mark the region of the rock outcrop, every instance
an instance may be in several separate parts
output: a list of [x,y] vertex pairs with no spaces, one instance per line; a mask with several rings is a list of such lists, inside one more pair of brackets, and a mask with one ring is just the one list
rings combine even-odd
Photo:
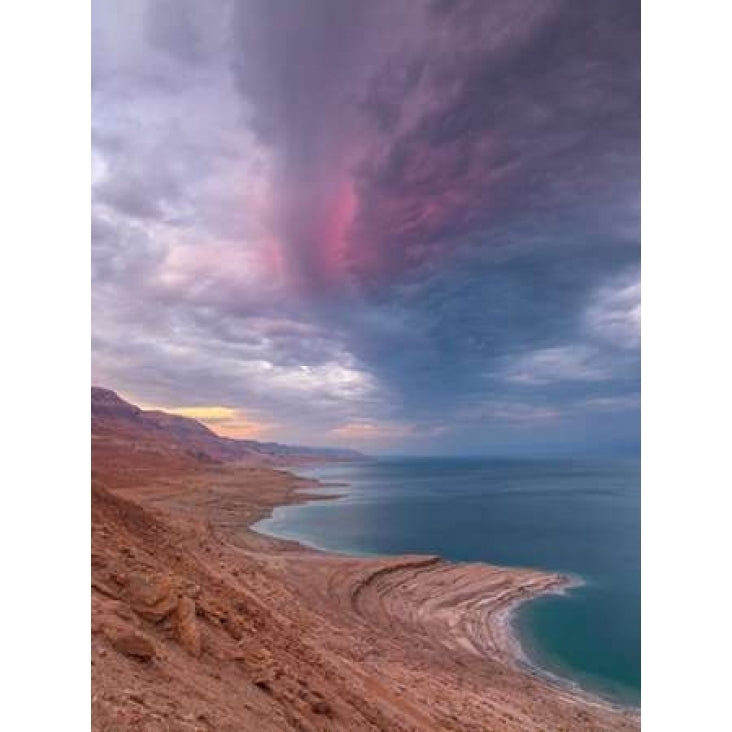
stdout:
[[196,617],[196,605],[194,600],[188,597],[184,596],[178,600],[176,609],[175,618],[176,629],[178,638],[182,646],[187,650],[189,654],[197,658],[200,657],[202,648],[201,643],[201,636]]
[[150,638],[132,626],[118,621],[111,620],[103,625],[103,632],[115,650],[124,655],[147,661],[155,657],[156,653],[154,644]]

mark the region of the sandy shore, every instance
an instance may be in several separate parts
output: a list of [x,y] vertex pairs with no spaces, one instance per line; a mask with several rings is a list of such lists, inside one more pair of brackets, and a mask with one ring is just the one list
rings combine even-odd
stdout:
[[363,558],[328,554],[259,534],[249,528],[278,505],[321,497],[301,492],[312,484],[279,469],[201,463],[190,457],[134,447],[117,440],[97,440],[93,447],[92,538],[92,704],[94,729],[214,730],[634,730],[640,727],[639,715],[552,681],[528,670],[511,629],[511,612],[523,601],[567,586],[568,579],[558,574],[473,563],[452,563],[430,556]]

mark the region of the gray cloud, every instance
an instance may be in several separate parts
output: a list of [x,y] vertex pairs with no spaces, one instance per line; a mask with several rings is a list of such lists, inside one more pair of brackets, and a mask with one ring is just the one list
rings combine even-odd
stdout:
[[[201,1],[112,0],[93,4],[93,367],[95,379],[151,404],[190,406],[213,404],[243,409],[278,427],[277,437],[316,441],[381,440],[408,449],[472,450],[629,444],[637,439],[640,329],[639,234],[639,5],[633,1],[364,2],[253,0],[212,5]],[[548,422],[562,419],[563,443]]]

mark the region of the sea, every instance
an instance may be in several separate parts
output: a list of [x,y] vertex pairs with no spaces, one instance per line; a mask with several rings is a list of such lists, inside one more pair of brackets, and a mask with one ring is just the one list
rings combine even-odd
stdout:
[[639,459],[567,460],[505,460],[478,458],[408,458],[402,457],[292,469],[299,475],[326,483],[316,491],[332,498],[276,508],[272,515],[254,526],[260,532],[334,552],[357,555],[436,554],[453,561],[481,561],[508,566],[533,567],[566,573],[581,579],[581,584],[562,595],[540,597],[519,608],[513,623],[526,656],[536,668],[622,705],[640,706],[640,463]]

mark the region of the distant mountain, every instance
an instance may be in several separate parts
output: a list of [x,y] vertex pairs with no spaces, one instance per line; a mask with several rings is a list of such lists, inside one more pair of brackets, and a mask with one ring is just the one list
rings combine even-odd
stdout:
[[324,460],[343,461],[365,459],[364,455],[354,450],[334,448],[316,448],[229,438],[220,436],[195,419],[156,410],[144,410],[123,400],[113,390],[91,386],[91,417],[92,439],[114,439],[161,446],[186,453],[201,460],[225,461],[244,460],[260,463],[278,464]]

